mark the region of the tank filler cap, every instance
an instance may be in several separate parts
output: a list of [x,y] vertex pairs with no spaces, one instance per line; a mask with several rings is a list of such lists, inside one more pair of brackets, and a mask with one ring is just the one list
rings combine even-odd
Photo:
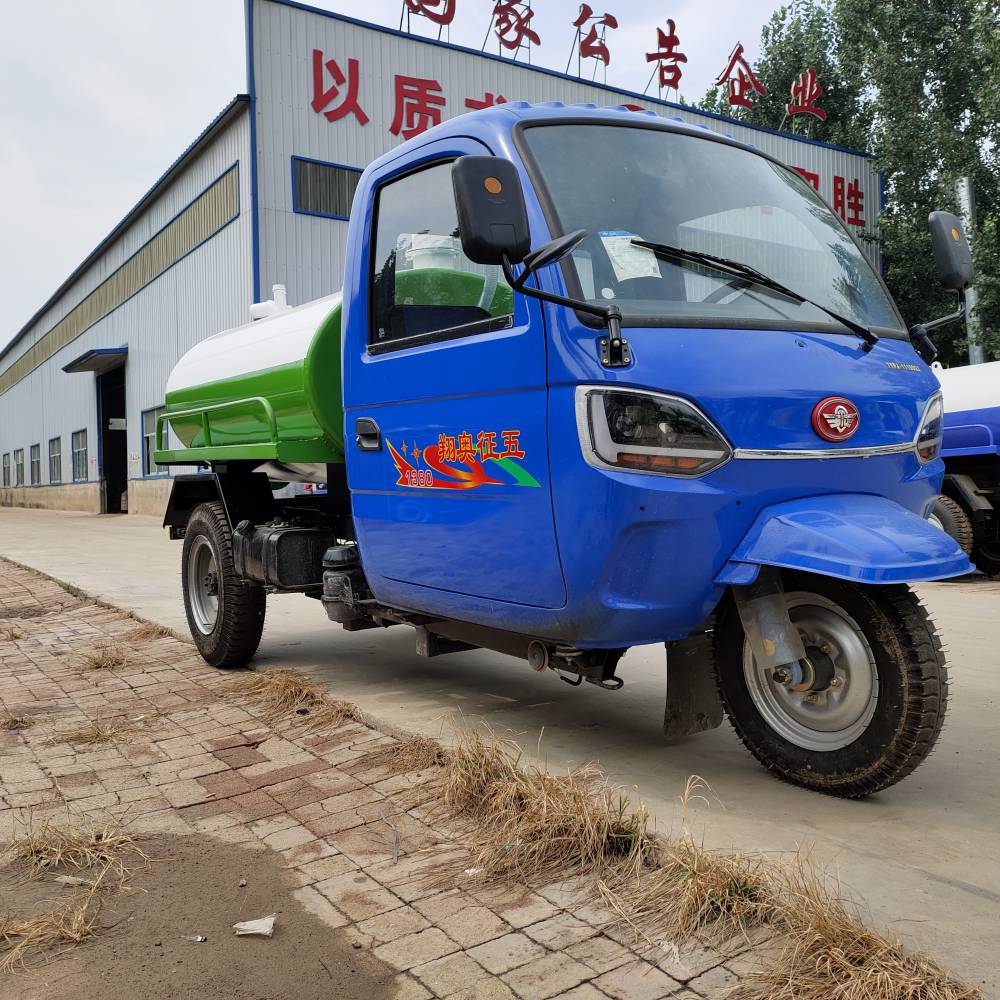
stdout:
[[273,316],[285,311],[289,308],[286,295],[286,286],[282,284],[274,284],[272,288],[272,298],[264,302],[253,303],[250,308],[250,320],[255,321]]

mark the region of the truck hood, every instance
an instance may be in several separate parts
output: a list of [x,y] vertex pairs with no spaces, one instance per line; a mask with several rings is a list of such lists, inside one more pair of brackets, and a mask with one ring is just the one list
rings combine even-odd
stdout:
[[[937,379],[907,341],[883,339],[868,353],[863,352],[856,336],[765,330],[629,328],[625,332],[633,351],[634,365],[630,368],[601,372],[605,379],[680,395],[697,403],[724,433],[734,448],[803,450],[859,448],[912,443],[929,400],[939,391]],[[812,413],[817,404],[828,396],[843,396],[855,404],[861,416],[857,430],[847,443],[830,443],[819,437],[812,427]]]

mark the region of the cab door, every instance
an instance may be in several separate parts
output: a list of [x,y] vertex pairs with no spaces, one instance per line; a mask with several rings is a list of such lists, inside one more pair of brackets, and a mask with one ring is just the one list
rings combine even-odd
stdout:
[[412,155],[403,169],[390,163],[377,179],[363,254],[368,264],[354,291],[366,308],[351,308],[345,351],[345,440],[354,518],[364,567],[376,595],[422,610],[470,609],[468,600],[450,604],[443,593],[549,608],[563,606],[566,594],[556,543],[548,467],[546,341],[539,304],[514,294],[497,269],[473,264],[460,249],[450,167],[459,154],[490,152],[472,139],[449,139],[428,146],[415,167]]

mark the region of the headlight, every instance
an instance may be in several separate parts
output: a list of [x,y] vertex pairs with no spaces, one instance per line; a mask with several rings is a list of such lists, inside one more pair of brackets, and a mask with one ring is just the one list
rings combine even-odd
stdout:
[[920,462],[925,464],[937,459],[941,449],[943,432],[943,403],[941,395],[935,395],[928,403],[924,413],[916,439],[916,450]]
[[579,386],[576,391],[577,426],[584,455],[590,465],[673,476],[690,477],[701,476],[725,463],[731,455],[731,448],[705,415],[688,402],[673,396],[631,390]]

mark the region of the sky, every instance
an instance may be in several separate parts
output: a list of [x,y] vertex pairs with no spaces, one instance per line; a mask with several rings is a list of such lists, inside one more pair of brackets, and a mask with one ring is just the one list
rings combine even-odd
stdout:
[[[229,100],[245,88],[243,0],[24,0],[5,6],[0,37],[0,191],[4,196],[0,228],[0,271],[4,282],[0,300],[0,344],[6,344]],[[644,55],[656,48],[656,28],[674,19],[680,51],[688,56],[679,90],[689,102],[699,100],[725,65],[732,47],[741,40],[751,61],[757,56],[761,25],[780,4],[775,0],[674,0],[658,4],[645,0],[590,0],[596,13],[612,12],[620,23],[607,37],[612,56],[607,83],[642,92],[650,74]],[[564,72],[572,41],[578,0],[535,0],[533,25],[543,41],[532,62]],[[480,49],[489,26],[492,0],[457,0],[450,41]],[[402,0],[313,0],[312,5],[384,25],[398,27]]]

